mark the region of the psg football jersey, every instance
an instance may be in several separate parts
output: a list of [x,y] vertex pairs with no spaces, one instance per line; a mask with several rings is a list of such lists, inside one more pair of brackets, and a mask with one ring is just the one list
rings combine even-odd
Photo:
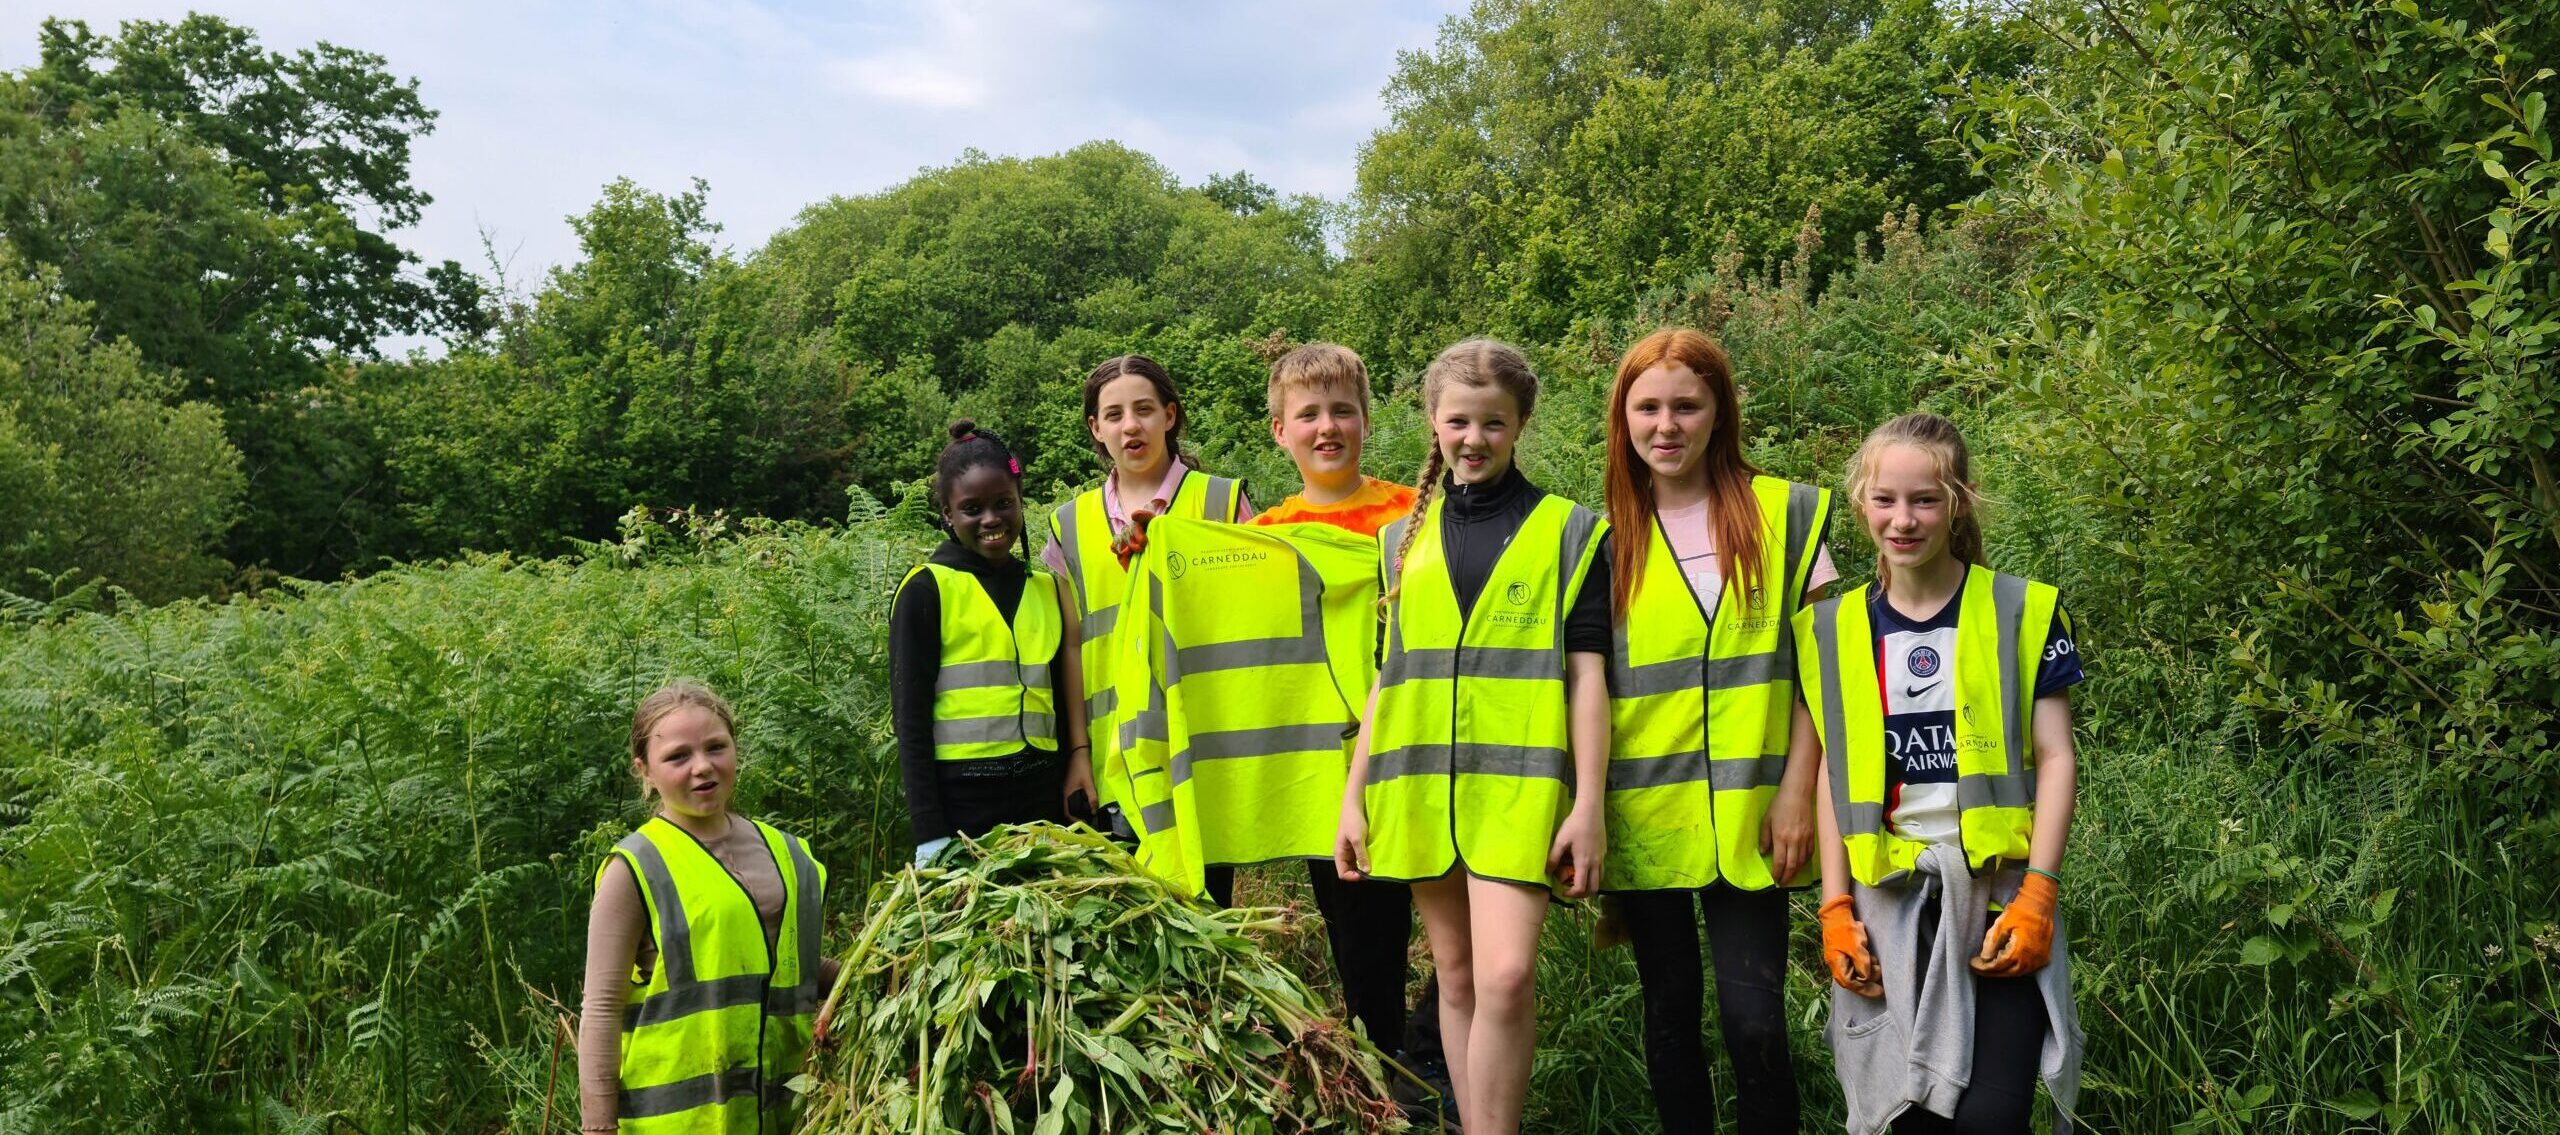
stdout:
[[[1887,828],[1903,838],[1930,843],[1960,843],[1956,764],[1954,670],[1961,591],[1927,619],[1910,619],[1895,610],[1879,589],[1869,599],[1885,723]],[[2034,684],[2036,698],[2058,693],[2085,678],[2066,612],[2057,610]]]

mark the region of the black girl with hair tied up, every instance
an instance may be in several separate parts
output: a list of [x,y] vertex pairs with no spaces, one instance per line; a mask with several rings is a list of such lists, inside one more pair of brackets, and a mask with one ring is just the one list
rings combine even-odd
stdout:
[[894,600],[890,633],[892,717],[919,865],[959,836],[977,836],[999,825],[1044,820],[1059,823],[1088,808],[1094,789],[1090,766],[1060,742],[1084,734],[1079,667],[1066,630],[1073,609],[1056,576],[1030,566],[1019,554],[1025,525],[1021,464],[1000,438],[965,418],[950,425],[951,439],[937,460],[931,495],[950,537],[904,579]]

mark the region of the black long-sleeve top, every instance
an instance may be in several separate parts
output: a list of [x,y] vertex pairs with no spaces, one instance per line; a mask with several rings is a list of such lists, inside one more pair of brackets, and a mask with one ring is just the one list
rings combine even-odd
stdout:
[[[1515,465],[1494,481],[1478,484],[1461,484],[1444,475],[1440,490],[1443,496],[1440,537],[1462,620],[1468,615],[1499,557],[1546,492],[1528,481]],[[1565,651],[1610,654],[1614,649],[1611,598],[1613,574],[1609,535],[1602,536],[1583,584],[1564,620]],[[1382,623],[1378,647],[1383,665],[1384,628]]]
[[[919,844],[956,833],[944,812],[941,785],[943,776],[1016,777],[1060,759],[1056,750],[1028,747],[1002,757],[962,762],[937,762],[933,751],[933,704],[942,651],[940,597],[936,574],[922,571],[909,578],[896,595],[891,616],[889,646],[891,711],[914,840]],[[1006,621],[1011,622],[1024,594],[1029,569],[1015,558],[992,562],[947,538],[929,557],[931,563],[965,572],[982,587]],[[1064,658],[1052,658],[1051,675],[1062,726],[1067,698]]]

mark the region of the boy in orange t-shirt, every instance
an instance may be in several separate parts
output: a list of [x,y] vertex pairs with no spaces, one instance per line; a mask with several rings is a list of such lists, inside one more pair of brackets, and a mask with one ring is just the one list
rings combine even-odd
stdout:
[[1409,511],[1416,498],[1416,489],[1361,474],[1360,465],[1363,444],[1369,432],[1370,385],[1363,361],[1350,349],[1330,343],[1312,343],[1292,350],[1272,365],[1268,394],[1273,439],[1292,456],[1305,485],[1300,492],[1252,518],[1254,524],[1323,523],[1371,536]]
[[[1267,395],[1274,441],[1292,456],[1303,481],[1302,490],[1252,518],[1253,525],[1323,523],[1371,537],[1410,511],[1417,495],[1413,488],[1362,474],[1362,447],[1370,431],[1371,388],[1365,365],[1354,351],[1332,343],[1312,343],[1294,349],[1273,363]],[[1309,862],[1309,879],[1323,918],[1349,1014],[1364,1025],[1372,1041],[1450,1098],[1438,1027],[1436,976],[1422,995],[1421,1010],[1409,1013],[1403,998],[1412,925],[1411,889],[1400,883],[1339,880],[1330,863]],[[1232,893],[1232,868],[1210,870],[1209,891],[1225,906]],[[1428,1122],[1429,1103],[1415,1100],[1416,1121]]]

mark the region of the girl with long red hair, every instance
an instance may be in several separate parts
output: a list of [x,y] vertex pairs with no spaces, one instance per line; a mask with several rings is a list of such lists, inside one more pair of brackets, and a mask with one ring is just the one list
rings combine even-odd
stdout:
[[1645,1058],[1662,1129],[1671,1134],[1715,1131],[1715,1090],[1703,1045],[1700,916],[1713,954],[1721,1029],[1735,1072],[1740,1131],[1746,1134],[1797,1130],[1799,1104],[1784,1018],[1787,886],[1813,862],[1817,744],[1795,696],[1791,617],[1836,578],[1823,542],[1831,494],[1764,475],[1743,454],[1739,396],[1726,354],[1694,329],[1666,328],[1643,338],[1622,356],[1609,397],[1606,485],[1618,634],[1611,675],[1611,757],[1607,773],[1607,862],[1602,887],[1634,947],[1643,990]]

